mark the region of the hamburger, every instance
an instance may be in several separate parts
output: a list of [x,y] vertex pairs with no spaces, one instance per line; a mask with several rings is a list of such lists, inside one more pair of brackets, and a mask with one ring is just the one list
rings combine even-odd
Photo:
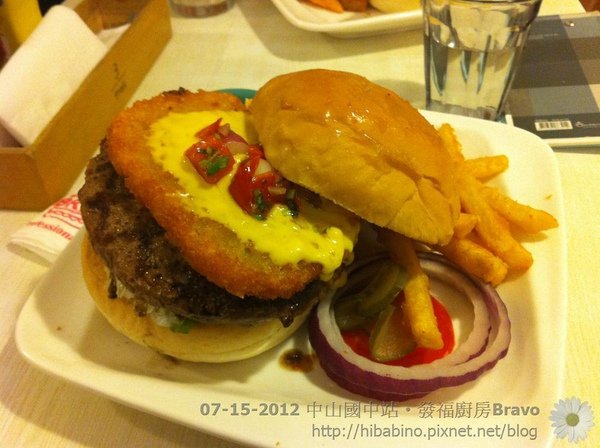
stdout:
[[324,70],[309,70],[275,77],[260,89],[248,107],[235,96],[220,92],[176,90],[136,103],[119,114],[110,125],[98,155],[91,160],[86,170],[85,183],[79,193],[86,233],[82,248],[82,264],[85,282],[99,310],[114,328],[136,342],[178,359],[208,362],[225,362],[256,356],[289,337],[304,321],[314,304],[342,283],[344,266],[352,261],[352,254],[362,220],[434,245],[449,241],[458,209],[448,157],[434,128],[409,104],[390,91],[354,74]]

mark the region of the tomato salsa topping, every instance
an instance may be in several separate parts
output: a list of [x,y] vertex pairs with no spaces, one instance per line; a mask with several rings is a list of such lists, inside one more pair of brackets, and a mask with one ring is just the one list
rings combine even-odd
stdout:
[[243,210],[258,219],[265,219],[273,205],[282,204],[287,206],[292,216],[297,215],[298,207],[295,188],[277,173],[265,159],[262,149],[258,146],[250,145],[247,159],[241,163],[229,188],[229,192]]
[[232,154],[227,146],[227,142],[232,138],[228,135],[233,133],[228,126],[220,126],[221,119],[219,119],[196,134],[199,140],[186,150],[185,154],[195,169],[207,183],[214,184],[230,172],[234,164],[234,159]]
[[298,201],[296,195],[296,190],[291,183],[283,178],[268,162],[260,145],[247,143],[245,139],[231,130],[229,124],[222,125],[220,119],[196,133],[199,140],[186,150],[185,155],[198,173],[207,183],[214,184],[232,171],[235,163],[234,154],[244,154],[248,157],[240,163],[229,187],[229,191],[236,202],[244,211],[259,220],[265,219],[272,207],[276,204],[282,204],[286,206],[292,216],[296,216],[298,212]]

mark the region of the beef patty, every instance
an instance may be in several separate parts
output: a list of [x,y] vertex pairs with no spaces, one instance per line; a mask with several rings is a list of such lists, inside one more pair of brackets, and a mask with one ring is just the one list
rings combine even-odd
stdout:
[[166,238],[165,233],[145,207],[138,202],[125,186],[124,179],[117,174],[102,147],[99,154],[89,162],[85,175],[85,183],[79,192],[82,216],[94,250],[103,258],[111,273],[111,283],[108,287],[109,296],[116,297],[115,279],[122,283],[132,294],[140,313],[144,313],[148,305],[165,308],[180,316],[201,322],[248,323],[263,319],[279,318],[284,326],[290,325],[294,318],[312,306],[327,286],[324,282],[316,281],[290,299],[261,300],[255,297],[238,298],[212,283],[191,268],[178,250]]

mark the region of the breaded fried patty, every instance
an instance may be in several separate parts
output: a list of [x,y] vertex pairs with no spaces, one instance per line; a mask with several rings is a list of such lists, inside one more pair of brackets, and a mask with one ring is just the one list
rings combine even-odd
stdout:
[[252,296],[267,299],[290,298],[319,277],[323,269],[320,264],[303,262],[296,264],[276,265],[269,256],[254,249],[251,244],[243,243],[230,229],[215,221],[200,216],[187,209],[180,197],[185,194],[175,177],[156,163],[147,142],[151,124],[171,112],[189,112],[205,110],[246,110],[240,100],[229,94],[214,92],[203,92],[193,93],[183,90],[164,93],[152,99],[138,102],[117,116],[108,131],[105,146],[109,158],[118,174],[125,178],[125,185],[149,211],[153,217],[166,232],[166,238],[181,251],[183,257],[192,268],[232,294],[241,297]]
[[188,264],[180,252],[165,238],[165,232],[152,216],[149,211],[138,202],[125,186],[123,178],[117,174],[102,149],[99,155],[91,160],[86,171],[86,181],[79,193],[83,218],[95,251],[103,258],[113,277],[113,289],[115,277],[130,291],[138,304],[138,312],[142,314],[146,312],[147,305],[165,308],[179,315],[201,322],[242,323],[278,317],[285,326],[289,325],[295,317],[314,304],[326,283],[318,281],[313,282],[301,292],[288,299],[262,300],[252,297],[240,298],[233,296],[203,277]]

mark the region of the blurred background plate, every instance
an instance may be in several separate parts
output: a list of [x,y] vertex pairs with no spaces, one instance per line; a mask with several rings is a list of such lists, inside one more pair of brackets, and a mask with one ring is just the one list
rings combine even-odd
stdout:
[[372,8],[364,13],[349,12],[337,13],[320,8],[298,0],[271,0],[280,12],[292,25],[305,30],[326,33],[333,36],[343,38],[352,38],[417,29],[422,26],[422,11],[418,9],[395,13],[382,13]]

